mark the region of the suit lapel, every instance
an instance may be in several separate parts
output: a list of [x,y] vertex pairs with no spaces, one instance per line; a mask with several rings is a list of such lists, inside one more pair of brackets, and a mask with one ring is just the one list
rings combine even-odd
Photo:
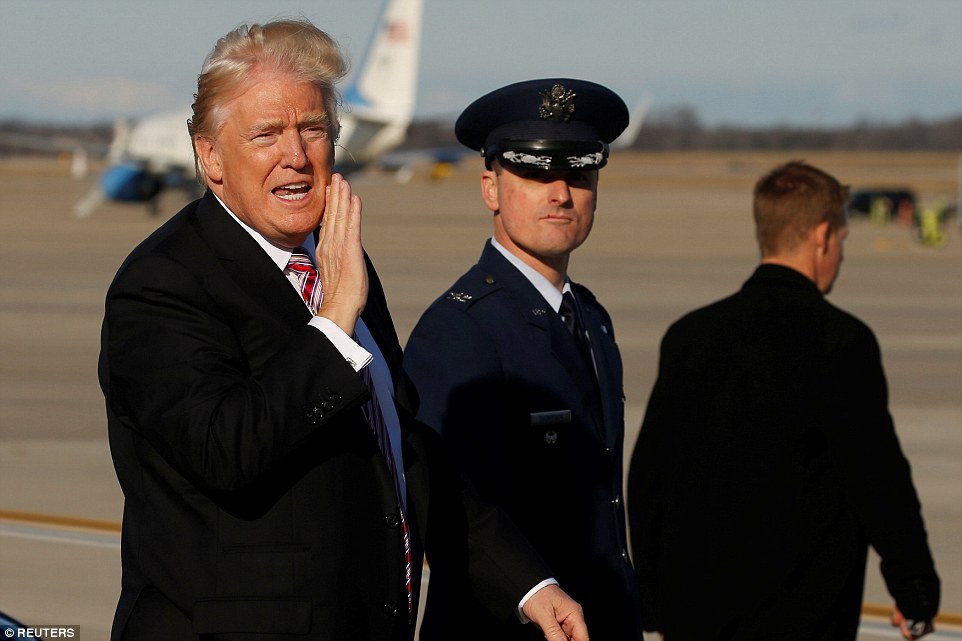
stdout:
[[[209,190],[198,206],[197,219],[201,235],[212,250],[223,268],[264,313],[278,319],[293,331],[300,328],[310,320],[310,314],[299,294],[291,285],[284,274],[250,235],[224,209]],[[400,345],[386,305],[383,289],[371,261],[365,256],[369,277],[369,297],[362,317],[384,356],[394,380],[398,380],[401,369]]]
[[292,329],[301,326],[309,320],[310,314],[296,290],[292,287],[283,273],[244,228],[240,227],[208,190],[197,209],[197,219],[201,234],[225,270],[254,302],[260,307],[262,312],[281,320]]

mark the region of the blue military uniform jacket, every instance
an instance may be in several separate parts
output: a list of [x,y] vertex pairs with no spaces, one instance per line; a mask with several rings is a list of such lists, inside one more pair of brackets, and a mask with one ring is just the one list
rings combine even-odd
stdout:
[[[484,498],[504,507],[552,568],[563,589],[582,604],[593,640],[641,638],[636,615],[639,601],[627,549],[622,493],[624,409],[621,360],[608,314],[585,287],[572,285],[590,340],[597,372],[597,382],[583,359],[574,340],[557,313],[531,283],[488,242],[478,263],[428,308],[413,331],[405,349],[404,366],[420,397],[418,418],[440,432]],[[483,621],[468,632],[480,638],[541,638],[531,625],[514,631],[471,610],[469,620],[457,614],[464,605],[449,600],[455,578],[432,571],[421,639],[464,638],[464,621]]]

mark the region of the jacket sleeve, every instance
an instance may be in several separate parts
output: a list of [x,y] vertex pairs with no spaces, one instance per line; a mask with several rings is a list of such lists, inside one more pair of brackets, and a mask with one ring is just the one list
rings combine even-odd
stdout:
[[[419,398],[418,420],[424,424],[424,440],[432,454],[432,512],[425,544],[435,583],[448,586],[469,585],[474,596],[500,621],[518,623],[514,612],[525,593],[553,573],[504,511],[496,506],[505,491],[518,491],[501,463],[510,449],[506,432],[517,422],[509,417],[511,404],[503,387],[500,360],[483,331],[471,317],[455,306],[442,303],[429,308],[410,335],[404,353],[404,369]],[[432,607],[450,612],[461,612],[463,594],[456,590],[431,593]]]
[[869,542],[881,557],[881,570],[889,591],[906,618],[930,621],[937,613],[940,595],[940,583],[929,548],[919,500],[911,477],[910,466],[901,449],[888,408],[886,383],[878,344],[870,329],[859,322],[831,353],[831,361],[824,367],[838,375],[825,389],[836,395],[828,416],[824,418],[825,436],[841,473],[845,492],[865,529]]
[[442,303],[431,307],[422,317],[412,332],[404,351],[404,369],[416,389],[419,403],[417,418],[442,436],[446,447],[485,499],[497,503],[502,501],[508,492],[516,491],[505,472],[509,468],[501,464],[513,449],[507,434],[510,427],[519,424],[519,418],[510,415],[516,405],[511,400],[511,392],[504,384],[500,361],[495,348],[474,319],[460,309]]
[[431,607],[442,612],[441,618],[456,617],[462,611],[467,595],[462,588],[470,586],[470,593],[499,621],[517,623],[516,610],[521,599],[532,587],[552,576],[551,571],[510,518],[498,507],[481,499],[472,485],[461,472],[438,434],[423,425],[418,431],[430,464],[429,492],[431,496],[424,542],[427,559],[432,571]]
[[107,295],[101,357],[101,378],[110,414],[141,435],[175,468],[203,491],[230,492],[250,487],[310,438],[321,431],[337,432],[337,418],[367,397],[367,387],[322,333],[306,325],[294,331],[279,325],[268,333],[253,329],[259,320],[240,309],[227,309],[195,274],[176,261],[156,253],[132,260],[116,278]]

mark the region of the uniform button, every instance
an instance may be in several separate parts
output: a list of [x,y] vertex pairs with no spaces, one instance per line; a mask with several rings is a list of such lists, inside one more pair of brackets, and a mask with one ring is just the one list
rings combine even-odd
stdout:
[[611,503],[616,506],[620,505],[621,501],[620,496],[616,496],[612,499]]
[[553,431],[549,431],[545,433],[545,442],[549,445],[554,445],[556,442],[557,444],[558,436],[557,432]]
[[399,515],[395,513],[387,513],[384,518],[386,525],[390,528],[395,528],[399,526],[401,521]]
[[488,275],[484,280],[485,283],[489,285],[494,284],[496,281],[494,277],[490,275]]
[[382,609],[385,614],[389,616],[396,616],[397,612],[397,606],[393,603],[388,602],[382,605]]
[[623,560],[625,563],[629,563],[629,556],[626,549],[625,551],[623,548],[622,552],[622,556]]
[[330,411],[334,408],[334,404],[330,401],[326,401],[321,404],[322,409],[326,411]]

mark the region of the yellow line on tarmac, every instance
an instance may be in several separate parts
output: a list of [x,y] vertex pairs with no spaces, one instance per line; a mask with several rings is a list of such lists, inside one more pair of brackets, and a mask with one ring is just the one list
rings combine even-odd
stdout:
[[[868,603],[863,603],[862,608],[862,615],[883,618],[887,620],[891,618],[894,606]],[[937,627],[940,625],[962,627],[962,614],[956,613],[949,613],[940,613],[936,618]]]
[[6,521],[26,525],[40,525],[56,527],[81,529],[107,533],[121,533],[121,522],[96,519],[10,510],[0,509],[0,521]]

